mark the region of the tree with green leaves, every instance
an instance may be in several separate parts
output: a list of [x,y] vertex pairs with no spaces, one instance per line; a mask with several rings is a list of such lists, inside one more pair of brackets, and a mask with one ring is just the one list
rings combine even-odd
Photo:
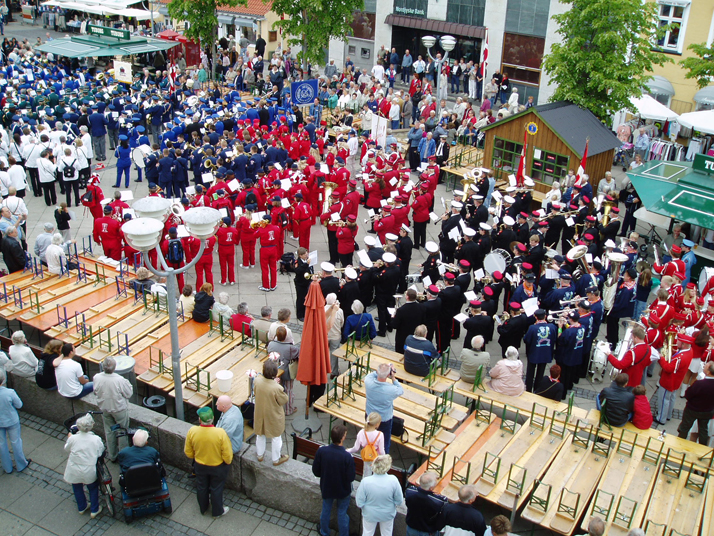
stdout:
[[184,33],[187,38],[200,43],[202,47],[210,43],[213,61],[212,74],[215,79],[216,63],[216,46],[218,26],[217,11],[218,6],[233,7],[247,5],[247,0],[172,0],[168,6],[168,11],[171,18],[184,21],[188,23]]
[[[558,86],[552,97],[552,101],[567,100],[590,110],[602,121],[607,121],[613,113],[630,106],[630,98],[642,96],[642,89],[652,77],[650,73],[655,65],[662,65],[672,60],[652,47],[668,28],[660,27],[657,13],[658,3],[635,0],[573,0],[571,10],[552,17],[559,25],[557,32],[562,38],[562,43],[553,44],[551,51],[544,59],[543,68]],[[571,0],[559,0],[563,3],[571,4]]]
[[709,86],[714,78],[714,45],[708,46],[704,43],[699,44],[692,44],[688,46],[688,49],[693,51],[697,57],[690,57],[680,61],[679,64],[688,71],[684,77],[688,79],[695,78],[700,89]]
[[[324,50],[329,47],[329,41],[333,38],[345,41],[352,32],[350,24],[353,20],[354,12],[363,9],[364,0],[272,0],[272,9],[275,13],[285,15],[281,19],[274,23],[274,27],[280,29],[287,38],[288,44],[292,46],[300,45],[302,50],[298,55],[298,60],[306,71],[308,62],[317,63],[324,61]],[[262,0],[266,2],[271,0]]]

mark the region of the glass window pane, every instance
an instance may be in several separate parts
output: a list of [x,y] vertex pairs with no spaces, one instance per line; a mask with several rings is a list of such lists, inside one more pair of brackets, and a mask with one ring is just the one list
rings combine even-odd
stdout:
[[680,6],[674,6],[673,9],[672,17],[679,18],[681,19],[683,17],[684,7]]
[[668,46],[676,47],[678,42],[679,37],[680,25],[675,23],[668,34],[668,40],[667,42]]
[[671,6],[667,5],[661,5],[661,16],[665,17],[669,16],[669,14]]

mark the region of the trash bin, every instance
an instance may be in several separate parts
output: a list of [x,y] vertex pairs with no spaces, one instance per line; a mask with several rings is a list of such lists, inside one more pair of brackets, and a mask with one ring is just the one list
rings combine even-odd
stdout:
[[[126,355],[113,356],[116,362],[116,368],[115,373],[124,377],[132,384],[133,390],[133,394],[129,400],[131,403],[138,404],[139,400],[137,389],[136,375],[134,370],[136,362],[134,358]],[[102,365],[100,361],[100,370],[103,370]]]
[[216,373],[217,384],[218,390],[225,393],[230,391],[234,374],[228,370],[221,370]]
[[143,403],[144,407],[148,408],[163,414],[166,414],[166,401],[165,397],[158,395],[154,395],[143,399]]

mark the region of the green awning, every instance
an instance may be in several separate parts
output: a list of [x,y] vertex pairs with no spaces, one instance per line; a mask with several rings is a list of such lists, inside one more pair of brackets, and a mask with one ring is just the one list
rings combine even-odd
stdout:
[[[711,172],[706,172],[699,166],[690,162],[664,161],[652,161],[627,173],[647,210],[655,213],[709,229],[714,229],[714,177]],[[697,164],[711,158],[698,154]]]
[[49,53],[70,58],[101,57],[139,54],[169,49],[180,44],[179,42],[143,37],[133,37],[128,40],[80,36],[52,40],[34,48],[45,53]]

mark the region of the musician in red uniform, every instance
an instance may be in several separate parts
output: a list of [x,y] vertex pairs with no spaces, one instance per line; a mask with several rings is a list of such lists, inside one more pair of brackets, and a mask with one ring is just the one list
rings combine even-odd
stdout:
[[278,258],[281,258],[284,252],[284,234],[289,224],[289,218],[287,210],[282,205],[281,197],[275,196],[271,198],[271,206],[268,212],[271,216],[271,219],[279,229],[279,235],[277,245],[277,250]]
[[95,219],[103,217],[103,208],[101,202],[104,198],[100,185],[100,179],[98,175],[93,174],[88,182],[86,191],[81,199],[81,203],[90,210],[93,218]]
[[212,271],[213,265],[213,253],[216,242],[215,236],[212,236],[206,240],[206,244],[203,253],[195,266],[197,278],[196,287],[200,289],[204,282],[204,275],[205,277],[205,281],[213,285],[214,283]]
[[251,225],[252,215],[257,206],[253,204],[249,204],[245,206],[246,211],[239,219],[236,225],[242,249],[242,268],[247,269],[255,266],[256,262],[255,257],[255,250],[257,238],[256,230]]
[[634,387],[641,384],[642,376],[645,369],[651,364],[651,355],[652,351],[649,345],[645,341],[645,330],[641,327],[637,326],[632,329],[631,335],[633,342],[633,346],[625,353],[622,359],[619,359],[613,354],[608,355],[608,361],[614,368],[618,369],[629,376],[627,387]]
[[108,204],[113,208],[113,215],[117,220],[121,221],[123,218],[123,210],[132,208],[125,202],[121,200],[121,191],[115,191],[113,196],[114,200]]
[[657,407],[655,419],[659,424],[664,424],[672,418],[675,400],[675,393],[682,385],[685,373],[688,371],[693,355],[691,346],[694,342],[694,337],[684,334],[678,334],[677,339],[680,350],[668,359],[660,359],[660,363],[662,370],[657,391]]
[[[344,208],[344,204],[339,201],[339,196],[333,191],[331,199],[332,203],[326,212],[320,215],[320,222],[327,227],[328,240],[329,262],[334,265],[339,261],[338,247],[336,234],[339,227],[335,225],[335,221],[340,221],[342,212]],[[338,215],[333,218],[333,214]]]
[[210,197],[206,194],[204,189],[202,185],[195,185],[195,194],[190,201],[190,205],[193,207],[211,207],[211,202]]
[[234,215],[233,211],[234,207],[233,203],[226,193],[226,190],[218,189],[215,193],[217,197],[212,203],[212,207],[217,210],[225,209],[226,213],[222,213],[223,217],[228,217],[232,223],[234,219]]
[[224,216],[220,227],[216,233],[219,261],[221,276],[221,285],[235,285],[235,251],[236,247],[239,243],[239,234],[236,228],[233,227],[230,218]]
[[410,227],[409,214],[409,207],[403,204],[407,202],[408,196],[399,195],[394,198],[394,205],[391,212],[395,220],[395,226],[398,230],[403,226]]
[[670,252],[673,260],[662,265],[656,262],[653,266],[653,270],[658,274],[662,276],[669,275],[673,275],[676,273],[686,273],[686,266],[684,262],[681,258],[681,248],[676,245],[672,245]]
[[348,183],[348,190],[343,200],[344,208],[343,215],[354,215],[356,219],[358,215],[359,206],[361,201],[361,194],[356,190],[357,182],[352,178]]
[[427,225],[430,219],[429,215],[433,197],[427,191],[428,185],[423,182],[419,189],[419,193],[411,206],[413,212],[412,216],[414,221],[414,249],[418,250],[420,247],[424,247],[426,243],[426,233]]
[[310,238],[313,215],[311,207],[304,199],[302,193],[299,192],[294,195],[297,203],[294,209],[294,214],[293,216],[299,242],[299,247],[303,247],[309,251],[310,243]]
[[382,244],[386,244],[386,234],[397,234],[399,228],[396,224],[396,220],[392,214],[392,207],[389,205],[384,205],[382,214],[375,219],[374,224],[374,229],[377,233]]
[[[184,266],[185,254],[182,242],[178,237],[176,227],[170,227],[168,231],[168,236],[161,241],[161,248],[163,256],[168,266],[174,269],[178,269]],[[177,277],[178,290],[181,292],[184,286],[184,276],[181,272]]]
[[341,266],[346,267],[353,264],[353,256],[355,249],[355,241],[358,231],[358,227],[356,223],[356,217],[350,214],[346,216],[346,221],[345,225],[339,228],[336,233],[336,236],[338,244],[338,253]]
[[122,243],[121,224],[112,215],[113,210],[111,206],[105,205],[103,210],[104,216],[94,220],[93,236],[95,243],[103,245],[104,255],[118,261],[122,259]]
[[265,214],[262,219],[268,223],[257,231],[257,236],[260,241],[260,261],[262,277],[262,284],[258,289],[264,291],[274,291],[277,287],[277,264],[278,260],[277,249],[277,243],[279,239],[280,230],[277,225],[271,222],[271,217]]

